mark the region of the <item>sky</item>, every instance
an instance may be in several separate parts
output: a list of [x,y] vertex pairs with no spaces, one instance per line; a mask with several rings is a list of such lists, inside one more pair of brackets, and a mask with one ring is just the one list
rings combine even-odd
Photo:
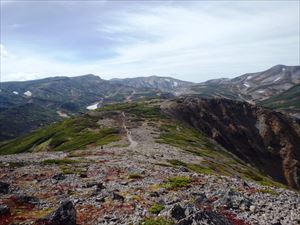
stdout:
[[129,1],[115,0],[100,1],[94,0],[47,0],[1,0],[1,26],[0,33],[1,81],[18,81],[29,80],[53,76],[74,76],[86,74],[95,74],[105,79],[156,75],[161,76],[169,76],[184,80],[199,82],[222,77],[234,77],[249,72],[256,72],[265,70],[277,64],[292,65],[300,65],[300,22],[299,1],[280,1],[276,0],[262,1],[167,1],[143,1],[133,0]]

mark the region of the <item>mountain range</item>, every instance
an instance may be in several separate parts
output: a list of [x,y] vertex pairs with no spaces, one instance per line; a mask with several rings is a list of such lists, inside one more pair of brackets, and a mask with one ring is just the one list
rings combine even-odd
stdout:
[[262,72],[245,74],[232,79],[215,79],[200,83],[187,82],[172,78],[156,76],[106,80],[94,75],[87,75],[76,77],[56,77],[24,82],[6,82],[1,85],[0,100],[0,224],[71,225],[90,224],[179,225],[208,224],[214,225],[287,224],[300,224],[300,118],[300,66],[288,66],[278,65]]
[[[20,82],[6,82],[2,83],[0,95],[0,117],[1,127],[0,140],[3,141],[20,136],[40,127],[70,116],[95,108],[108,103],[132,101],[133,100],[155,98],[172,98],[176,96],[187,95],[195,95],[208,98],[217,97],[250,102],[285,111],[295,116],[299,116],[299,95],[295,94],[293,99],[286,99],[290,92],[294,93],[298,87],[293,87],[300,83],[300,66],[289,66],[277,65],[263,72],[247,74],[231,79],[216,79],[197,84],[168,77],[160,77],[156,76],[121,79],[104,80],[97,76],[91,74],[77,77],[56,77],[30,81]],[[281,96],[276,96],[285,91],[285,94]]]

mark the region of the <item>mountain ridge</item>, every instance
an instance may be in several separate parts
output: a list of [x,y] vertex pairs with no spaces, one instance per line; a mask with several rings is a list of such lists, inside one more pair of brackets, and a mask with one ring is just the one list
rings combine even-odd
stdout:
[[[300,81],[300,66],[290,66],[278,65],[259,73],[245,74],[233,79],[220,79],[210,80],[199,84],[183,81],[169,77],[160,77],[156,76],[105,80],[96,75],[90,74],[74,77],[53,77],[31,81],[17,82],[6,82],[2,83],[0,95],[0,116],[1,124],[5,124],[1,127],[0,140],[6,140],[26,133],[42,125],[45,125],[63,118],[69,116],[113,102],[124,102],[137,100],[145,98],[172,98],[176,96],[187,95],[193,95],[212,98],[216,97],[244,101],[260,103],[287,90],[290,86],[297,85]],[[24,115],[25,120],[19,118],[20,124],[14,124],[10,123],[10,117],[22,118],[22,109],[29,103],[33,103],[39,107],[35,108],[36,115],[45,115],[45,117],[40,119],[36,116],[36,120],[30,122],[29,115]],[[288,107],[294,107],[295,103],[290,101],[290,105],[281,110],[296,116],[300,114],[298,108],[289,111]],[[250,82],[253,87],[246,87],[244,82]],[[274,85],[270,80],[275,80],[279,78]],[[267,80],[264,82],[260,79]],[[259,82],[255,80],[259,78]]]

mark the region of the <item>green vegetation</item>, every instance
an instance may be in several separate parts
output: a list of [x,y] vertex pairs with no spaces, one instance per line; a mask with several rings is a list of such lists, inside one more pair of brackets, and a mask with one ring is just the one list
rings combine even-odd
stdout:
[[191,87],[192,90],[197,93],[194,95],[208,98],[216,97],[225,98],[236,100],[240,100],[240,98],[237,93],[235,93],[227,88],[217,84],[211,84],[207,85],[195,85]]
[[169,160],[168,162],[174,166],[183,166],[187,168],[188,168],[188,169],[201,174],[213,174],[215,173],[214,170],[208,167],[204,167],[197,164],[188,164],[178,160]]
[[78,175],[86,173],[86,169],[87,168],[76,165],[73,165],[68,164],[64,165],[60,165],[60,168],[63,174],[76,174]]
[[45,165],[58,165],[61,170],[63,174],[82,174],[86,172],[86,168],[78,163],[81,163],[85,161],[74,160],[65,158],[66,159],[52,159],[44,160],[42,163]]
[[168,160],[168,162],[174,166],[182,166],[187,167],[187,164],[181,161],[176,159],[171,159],[173,160]]
[[260,103],[259,104],[265,107],[271,108],[274,109],[278,109],[283,110],[289,112],[300,112],[300,85],[296,85],[286,91],[272,97],[268,98],[268,99],[263,101]]
[[282,188],[286,188],[286,186],[280,183],[274,181],[262,175],[256,171],[252,171],[249,169],[247,169],[242,172],[242,173],[245,179],[250,179],[261,185],[265,186],[276,187]]
[[233,176],[238,174],[245,179],[250,179],[262,185],[267,186],[274,186],[278,187],[285,188],[285,186],[270,179],[266,177],[261,174],[256,170],[246,165],[241,161],[232,155],[224,151],[218,149],[208,141],[206,137],[193,128],[185,127],[183,125],[175,124],[165,124],[161,126],[161,132],[160,138],[158,142],[167,144],[175,146],[202,157],[201,165],[197,164],[191,164],[187,163],[177,160],[170,160],[168,161],[171,165],[176,166],[183,166],[189,169],[198,173],[209,174],[220,174],[228,176]]
[[164,181],[163,185],[161,185],[165,188],[172,190],[181,188],[186,187],[192,182],[192,179],[188,177],[180,176],[174,176],[176,177],[171,177]]
[[157,142],[162,143],[170,144],[177,147],[184,147],[184,149],[186,149],[190,151],[195,151],[194,147],[198,148],[200,147],[204,149],[212,149],[213,147],[211,143],[209,142],[207,138],[202,135],[197,130],[180,125],[169,124],[165,124],[160,127],[161,133],[160,138]]
[[237,162],[238,159],[233,159],[233,156],[230,154],[221,150],[217,149],[215,145],[211,143],[205,135],[193,128],[185,126],[186,125],[176,123],[176,121],[169,121],[168,124],[164,124],[160,126],[161,133],[159,138],[157,142],[171,145],[182,149],[195,154],[202,157],[206,157],[209,159],[214,159],[229,160],[231,164],[232,161]]
[[28,165],[28,162],[24,163],[26,162],[9,162],[9,166],[12,168],[18,168]]
[[152,105],[148,104],[145,102],[137,102],[133,103],[124,103],[107,105],[97,110],[100,111],[122,111],[126,113],[129,113],[130,115],[140,119],[143,118],[153,119],[164,118],[165,116],[160,112],[160,108],[159,105]]
[[267,189],[259,189],[258,192],[266,194],[275,195],[273,196],[278,196],[279,195],[278,192],[275,191],[269,188],[265,188]]
[[139,224],[142,225],[173,225],[174,223],[172,221],[165,219],[161,217],[156,217],[158,218],[146,218]]
[[[105,128],[99,129],[97,122],[101,117],[100,113],[98,116],[97,114],[91,115],[87,114],[77,117],[67,119],[61,122],[53,124],[45,128],[40,129],[30,134],[5,143],[0,143],[0,155],[21,153],[24,152],[53,151],[71,151],[81,149],[85,149],[89,144],[100,145],[105,145],[120,140],[119,130],[116,128]],[[142,102],[136,103],[125,103],[108,105],[97,110],[98,112],[105,112],[109,115],[119,114],[122,111],[131,115],[133,121],[135,119],[147,119],[164,118],[160,111],[160,107],[157,105],[153,105]]]
[[208,167],[203,167],[199,165],[195,164],[190,164],[186,167],[193,171],[201,174],[215,174],[214,170]]
[[48,160],[44,160],[42,163],[46,165],[51,165],[55,164],[58,165],[73,164],[78,163],[80,162],[76,160],[66,159],[46,159]]
[[151,206],[148,210],[150,212],[154,214],[158,214],[166,207],[164,205],[155,203],[155,204]]
[[127,177],[130,179],[142,179],[145,177],[143,175],[139,174],[131,174]]
[[45,128],[36,131],[28,135],[14,140],[10,142],[0,144],[0,154],[12,154],[24,152],[43,151],[47,150],[54,151],[70,151],[80,149],[85,149],[87,145],[92,144],[99,145],[103,145],[120,140],[119,130],[115,128],[107,128],[99,129],[96,121],[100,118],[84,115],[80,117],[71,118],[63,121],[59,123],[53,124]]
[[206,137],[195,129],[179,124],[174,123],[172,124],[165,124],[160,127],[161,131],[160,139],[156,142],[168,144],[182,149],[189,152],[199,156],[203,158],[201,165],[195,164],[182,164],[182,162],[170,161],[171,164],[175,166],[184,166],[196,172],[201,173],[208,173],[206,174],[218,173],[224,175],[236,175],[235,167],[244,167],[245,165],[238,159],[231,154],[224,151],[220,149],[210,142],[207,137]]

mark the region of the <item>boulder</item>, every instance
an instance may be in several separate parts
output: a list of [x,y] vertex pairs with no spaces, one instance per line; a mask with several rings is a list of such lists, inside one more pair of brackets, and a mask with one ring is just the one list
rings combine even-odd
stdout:
[[219,199],[213,203],[216,208],[221,208],[223,207],[227,209],[234,209],[249,210],[249,209],[252,204],[252,200],[246,197],[240,193],[232,191],[233,190],[226,190],[228,191],[219,194]]
[[195,205],[191,204],[187,204],[185,208],[185,214],[187,217],[191,215],[196,212],[196,210]]
[[199,194],[197,194],[195,200],[195,202],[194,203],[197,208],[201,208],[203,205],[204,204],[208,202],[208,200],[205,194],[201,193]]
[[0,193],[3,194],[7,194],[8,193],[10,184],[5,182],[1,182],[0,180]]
[[189,169],[183,166],[180,166],[179,169],[180,172],[189,172]]
[[155,192],[150,192],[149,196],[151,197],[155,197],[156,198],[160,196],[158,192],[154,191]]
[[220,215],[215,212],[211,211],[200,211],[186,218],[180,220],[176,225],[188,225],[201,224],[206,225],[204,224],[215,225],[234,225],[230,222],[224,217]]
[[36,225],[76,225],[76,210],[74,204],[70,201],[69,200],[62,202],[62,203],[58,209],[50,214],[46,217],[37,221]]
[[124,200],[125,200],[123,196],[115,192],[113,192],[112,195],[112,199],[115,200],[119,201],[124,202]]
[[180,204],[176,204],[170,209],[169,213],[170,217],[176,220],[178,220],[182,219],[186,217],[185,212],[185,208],[181,207],[181,205]]
[[63,180],[67,177],[62,173],[60,173],[55,175],[51,178],[53,179],[58,180]]
[[10,213],[10,208],[6,205],[0,205],[0,217],[9,215]]

